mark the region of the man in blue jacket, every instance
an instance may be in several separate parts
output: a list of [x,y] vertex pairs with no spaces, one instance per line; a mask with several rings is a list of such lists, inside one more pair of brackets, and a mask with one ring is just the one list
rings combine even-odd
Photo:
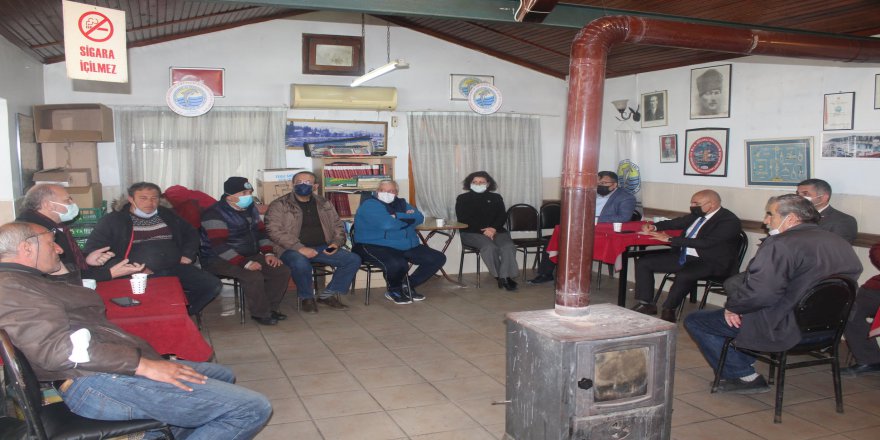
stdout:
[[[413,301],[425,300],[424,296],[415,291],[415,287],[425,282],[445,264],[446,258],[444,254],[420,243],[416,229],[424,220],[423,214],[407,203],[405,199],[398,198],[398,184],[391,180],[385,180],[379,183],[375,196],[364,201],[358,209],[354,221],[354,250],[363,260],[383,269],[387,287],[386,298],[398,304],[409,304]],[[407,275],[410,263],[419,266],[409,277],[408,285],[404,281]]]
[[606,223],[627,222],[631,220],[637,203],[636,198],[630,193],[624,189],[619,188],[619,179],[616,173],[609,171],[600,171],[598,174],[596,207],[595,211],[596,217],[598,223]]

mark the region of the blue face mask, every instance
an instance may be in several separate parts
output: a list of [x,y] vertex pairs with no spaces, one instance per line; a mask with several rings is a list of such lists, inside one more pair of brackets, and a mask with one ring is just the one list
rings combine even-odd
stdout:
[[253,196],[251,195],[243,195],[238,197],[238,201],[234,203],[236,204],[235,205],[242,209],[245,209],[249,207],[253,202]]
[[302,183],[294,185],[294,191],[296,195],[303,196],[308,196],[312,194],[313,188],[313,184]]
[[154,216],[158,213],[158,210],[154,210],[152,213],[146,213],[138,208],[139,207],[135,206],[134,214],[139,217],[141,218],[148,219]]

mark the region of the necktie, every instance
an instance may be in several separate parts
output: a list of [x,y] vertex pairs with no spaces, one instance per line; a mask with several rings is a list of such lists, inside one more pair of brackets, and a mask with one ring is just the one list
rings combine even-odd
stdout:
[[[704,221],[706,220],[705,217],[700,217],[695,225],[687,235],[686,238],[693,238]],[[682,246],[680,250],[679,260],[678,261],[679,265],[684,265],[686,261],[687,253],[687,246]]]

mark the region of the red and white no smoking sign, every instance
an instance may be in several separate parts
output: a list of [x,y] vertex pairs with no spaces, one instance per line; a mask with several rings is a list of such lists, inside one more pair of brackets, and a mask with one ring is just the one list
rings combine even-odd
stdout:
[[125,15],[124,11],[87,5],[65,0],[63,6],[65,53],[68,76],[74,79],[80,79],[123,83],[128,81],[125,29]]

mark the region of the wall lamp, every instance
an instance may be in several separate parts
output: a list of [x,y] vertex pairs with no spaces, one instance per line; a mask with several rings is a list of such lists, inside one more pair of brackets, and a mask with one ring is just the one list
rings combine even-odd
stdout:
[[350,85],[350,87],[356,87],[364,83],[397,69],[404,69],[409,68],[409,64],[402,59],[397,59],[375,69],[355,79]]
[[[620,117],[615,117],[622,122],[631,118],[634,122],[639,122],[641,118],[641,115],[639,111],[639,107],[637,105],[637,109],[633,109],[627,106],[628,102],[628,99],[624,99],[620,100],[611,101],[617,111],[620,113]],[[624,113],[629,109],[630,113],[628,115]]]

